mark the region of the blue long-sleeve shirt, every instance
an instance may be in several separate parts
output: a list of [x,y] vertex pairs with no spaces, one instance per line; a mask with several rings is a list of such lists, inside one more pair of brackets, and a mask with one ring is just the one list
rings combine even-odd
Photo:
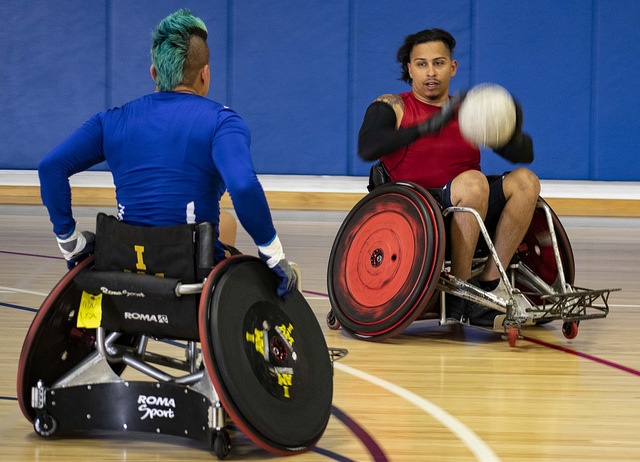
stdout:
[[120,107],[98,113],[55,148],[41,161],[38,168],[43,202],[48,209],[54,233],[61,235],[69,233],[75,226],[72,210],[69,177],[103,161],[107,161],[114,179],[119,219],[130,224],[159,226],[209,221],[217,224],[219,220],[219,201],[226,188],[230,193],[238,219],[257,245],[269,244],[276,233],[263,189],[256,175],[250,153],[250,133],[243,119],[232,110],[218,103],[196,95],[172,92],[157,92],[134,100]]

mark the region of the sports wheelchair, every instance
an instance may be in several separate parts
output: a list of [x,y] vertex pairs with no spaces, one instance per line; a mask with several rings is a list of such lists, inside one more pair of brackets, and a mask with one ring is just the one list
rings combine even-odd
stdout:
[[63,277],[42,304],[29,329],[20,355],[17,387],[19,406],[38,434],[45,437],[78,431],[97,430],[169,434],[205,442],[218,458],[224,459],[231,450],[230,430],[240,430],[254,443],[273,454],[290,455],[308,451],[321,437],[330,418],[333,388],[333,360],[315,315],[297,289],[285,300],[275,295],[279,279],[260,259],[237,253],[213,266],[214,229],[211,223],[152,228],[130,226],[102,213],[97,217],[95,254],[83,261]]
[[[416,320],[433,319],[444,325],[458,323],[457,319],[448,317],[445,294],[451,294],[502,312],[495,328],[514,346],[521,335],[521,327],[563,320],[562,331],[565,337],[571,339],[577,335],[580,320],[607,317],[609,293],[618,289],[590,290],[574,286],[575,268],[573,252],[567,235],[558,217],[543,199],[539,197],[530,227],[507,269],[502,267],[481,216],[473,209],[464,207],[450,207],[443,210],[427,190],[410,182],[396,182],[379,185],[356,204],[346,217],[335,238],[328,263],[328,289],[331,307],[326,319],[330,329],[342,328],[353,337],[368,340],[383,340],[397,335]],[[472,275],[480,274],[488,257],[495,260],[509,296],[504,298],[485,291],[450,274],[445,220],[451,213],[472,213],[480,225],[481,236],[472,266]]]

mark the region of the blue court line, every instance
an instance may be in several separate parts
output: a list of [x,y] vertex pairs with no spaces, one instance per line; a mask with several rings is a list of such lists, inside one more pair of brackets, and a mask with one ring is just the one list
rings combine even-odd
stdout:
[[15,309],[32,312],[36,312],[39,310],[37,309],[31,308],[12,304],[1,302],[0,301],[0,306],[2,306]]
[[310,451],[327,457],[340,462],[357,462],[352,459],[345,457],[328,450],[317,447],[313,447]]

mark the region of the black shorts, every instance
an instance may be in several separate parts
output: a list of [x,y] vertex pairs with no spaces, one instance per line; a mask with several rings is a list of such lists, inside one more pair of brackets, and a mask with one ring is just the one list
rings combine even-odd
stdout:
[[[484,221],[486,228],[490,235],[494,235],[498,221],[506,203],[506,200],[503,189],[503,180],[506,173],[499,175],[488,175],[487,178],[490,188],[487,214]],[[444,210],[445,209],[452,206],[451,199],[451,181],[441,188],[432,188],[428,190]]]

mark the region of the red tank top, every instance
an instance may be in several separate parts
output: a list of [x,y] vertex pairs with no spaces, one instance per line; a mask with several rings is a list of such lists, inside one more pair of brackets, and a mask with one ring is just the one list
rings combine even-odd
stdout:
[[[436,134],[423,136],[409,145],[401,148],[381,158],[390,175],[392,181],[409,181],[414,182],[426,188],[441,188],[461,173],[468,170],[480,170],[480,150],[466,142],[460,132],[457,117]],[[408,92],[398,95],[404,100],[404,114],[401,123],[401,127],[410,127],[420,123],[439,111],[440,107],[427,104],[416,99],[412,92]]]

